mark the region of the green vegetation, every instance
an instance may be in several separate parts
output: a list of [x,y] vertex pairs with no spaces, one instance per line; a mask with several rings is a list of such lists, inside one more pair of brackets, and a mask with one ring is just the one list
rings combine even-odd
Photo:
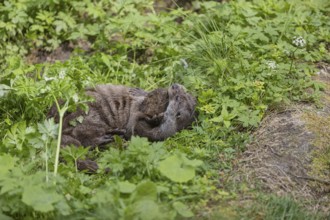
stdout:
[[330,159],[329,161],[330,155],[330,136],[328,132],[330,123],[330,117],[320,117],[317,113],[313,112],[309,112],[304,115],[305,119],[310,130],[314,131],[317,135],[314,142],[315,148],[312,155],[311,174],[322,177],[322,178],[327,179],[329,174],[330,166]]
[[[236,197],[231,193],[216,188],[219,184],[219,169],[223,173],[229,172],[236,155],[244,150],[244,146],[249,140],[249,132],[257,126],[267,110],[278,107],[283,102],[316,100],[321,85],[311,80],[316,61],[330,61],[329,54],[330,31],[329,24],[330,6],[327,0],[281,1],[270,0],[236,1],[225,3],[194,1],[192,10],[175,9],[168,11],[154,11],[152,0],[77,1],[57,0],[30,1],[26,0],[4,1],[0,5],[0,139],[0,219],[7,219],[109,219],[169,219],[190,217],[204,211],[208,200],[220,200]],[[151,143],[140,137],[126,142],[119,138],[104,151],[98,150],[90,152],[82,148],[61,149],[60,155],[67,159],[67,163],[57,163],[56,152],[58,125],[46,117],[47,111],[53,103],[62,98],[67,105],[61,106],[63,111],[83,106],[88,99],[83,92],[85,87],[101,83],[123,84],[143,88],[147,90],[169,85],[175,82],[181,83],[198,98],[199,119],[192,130],[183,131],[162,143]],[[32,63],[29,58],[50,52],[63,45],[73,45],[74,49],[69,59],[64,62]],[[272,216],[286,214],[286,203],[295,217],[270,219],[300,219],[304,214],[296,204],[278,202],[275,198],[266,208]],[[76,160],[88,156],[96,159],[101,168],[95,176],[76,171]],[[111,172],[104,172],[109,167]]]
[[[213,212],[209,219],[217,219],[221,220],[232,219],[256,219],[279,220],[289,219],[291,220],[308,219],[319,220],[324,219],[321,215],[313,214],[308,213],[302,206],[298,204],[290,198],[286,197],[266,196],[259,196],[254,200],[257,201],[253,203],[249,200],[245,201],[241,201],[242,204],[236,204],[236,206],[228,206],[224,205],[218,210]],[[241,205],[247,203],[243,206]]]

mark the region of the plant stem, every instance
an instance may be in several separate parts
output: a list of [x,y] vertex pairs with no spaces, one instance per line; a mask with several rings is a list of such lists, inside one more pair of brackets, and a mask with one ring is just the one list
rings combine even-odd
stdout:
[[61,109],[58,103],[56,97],[55,99],[55,95],[54,97],[55,101],[59,115],[59,123],[58,136],[56,152],[55,158],[54,169],[54,176],[56,176],[57,175],[59,159],[60,150],[61,142],[62,130],[63,118],[65,111],[66,113],[67,107],[68,102],[66,102],[64,107]]
[[294,59],[294,55],[297,49],[293,51],[291,57],[291,62],[289,72],[289,76],[291,73]]
[[75,168],[75,172],[78,173],[78,167],[77,163],[78,163],[76,158],[74,158]]
[[46,182],[50,181],[49,180],[49,175],[48,160],[48,140],[46,143],[45,161],[46,165]]
[[56,176],[58,168],[59,156],[60,150],[61,138],[62,134],[61,136],[62,130],[62,117],[60,113],[59,125],[58,138],[57,143],[56,154],[55,158],[54,171],[54,176]]

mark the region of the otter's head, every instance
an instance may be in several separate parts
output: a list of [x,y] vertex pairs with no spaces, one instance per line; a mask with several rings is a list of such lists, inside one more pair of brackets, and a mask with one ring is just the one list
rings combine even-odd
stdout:
[[167,108],[172,108],[170,109],[166,109],[171,111],[168,112],[172,112],[172,117],[174,117],[176,122],[177,130],[178,131],[183,130],[181,129],[187,128],[196,120],[197,116],[197,114],[195,110],[197,103],[197,102],[196,98],[191,95],[192,94],[187,93],[185,87],[179,84],[174,84],[168,88],[169,104]]

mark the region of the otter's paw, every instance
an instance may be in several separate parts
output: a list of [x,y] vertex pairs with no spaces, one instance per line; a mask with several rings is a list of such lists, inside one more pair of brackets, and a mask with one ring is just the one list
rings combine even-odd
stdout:
[[161,124],[164,118],[164,113],[160,113],[155,115],[154,115],[151,117],[146,117],[145,120],[147,123],[153,126],[157,126]]
[[96,173],[98,169],[98,166],[96,162],[89,159],[85,159],[87,160],[78,160],[77,162],[77,166],[79,171],[83,171],[87,173],[92,174]]
[[119,128],[111,130],[108,132],[107,131],[107,135],[117,135],[121,136],[125,134],[126,133],[126,129],[117,129]]

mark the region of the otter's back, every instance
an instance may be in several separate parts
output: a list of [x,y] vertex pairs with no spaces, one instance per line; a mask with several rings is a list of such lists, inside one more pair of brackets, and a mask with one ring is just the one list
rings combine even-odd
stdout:
[[92,121],[94,117],[94,119],[101,121],[105,124],[110,128],[114,128],[123,129],[125,128],[128,122],[130,116],[131,108],[133,104],[134,100],[130,95],[128,87],[117,85],[99,85],[94,88],[86,90],[86,94],[91,96],[95,98],[95,101],[91,103],[90,108],[90,112],[88,115]]

